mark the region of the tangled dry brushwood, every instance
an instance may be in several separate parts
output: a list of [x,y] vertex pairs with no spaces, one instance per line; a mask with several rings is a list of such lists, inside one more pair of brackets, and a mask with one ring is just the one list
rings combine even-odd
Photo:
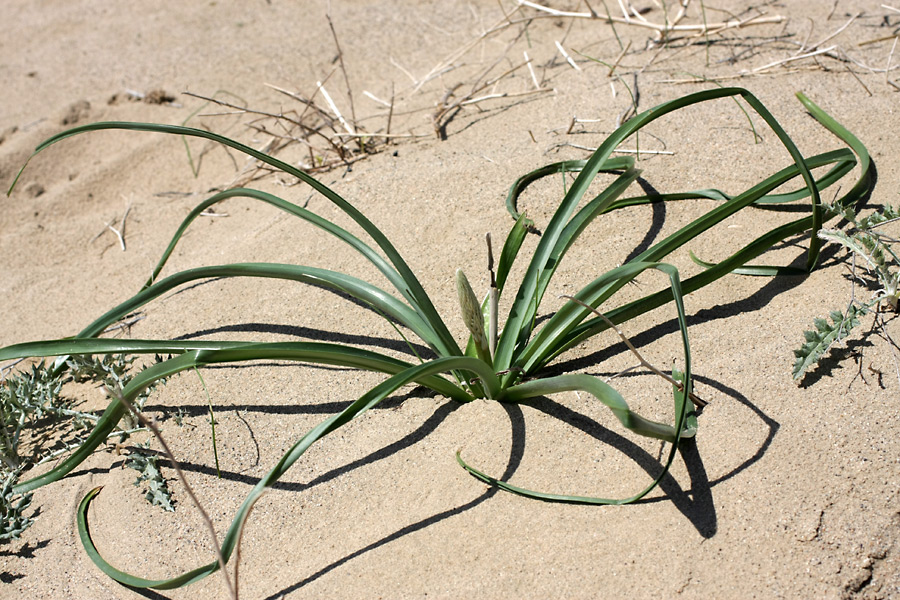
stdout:
[[[309,174],[344,167],[400,143],[430,138],[447,139],[452,122],[473,114],[481,115],[556,92],[551,82],[561,69],[583,70],[601,66],[613,96],[626,91],[632,100],[610,125],[618,127],[639,109],[638,79],[651,73],[665,74],[652,83],[677,84],[714,83],[751,77],[778,76],[805,70],[838,71],[850,76],[871,95],[871,86],[879,83],[900,92],[900,85],[892,77],[900,65],[894,58],[900,26],[900,9],[884,4],[879,12],[837,15],[838,1],[823,9],[829,13],[801,26],[786,16],[768,11],[772,2],[764,1],[735,13],[697,0],[634,2],[630,0],[598,0],[573,1],[567,9],[551,7],[548,2],[519,0],[501,5],[502,15],[473,38],[443,58],[423,75],[416,75],[392,56],[389,61],[408,81],[399,87],[395,82],[383,85],[391,95],[365,90],[355,95],[335,24],[327,17],[337,54],[329,71],[306,92],[270,85],[277,93],[293,102],[295,107],[268,112],[210,95],[190,94],[224,110],[199,116],[245,115],[254,146],[267,153],[280,154]],[[241,186],[272,172],[256,160],[242,166],[227,187]],[[697,52],[705,53],[706,72],[685,74],[672,67],[678,59]],[[590,28],[591,43],[570,42],[568,38],[576,24]],[[571,134],[576,125],[600,121],[592,116],[573,116],[564,132]],[[361,96],[375,109],[360,117],[355,99]],[[598,33],[616,45],[597,56]],[[537,43],[531,34],[547,20],[553,25],[540,31],[545,41]],[[590,151],[594,148],[566,141],[553,146]],[[501,42],[502,51],[489,52],[487,41]],[[637,148],[621,150],[633,153],[667,153]]]

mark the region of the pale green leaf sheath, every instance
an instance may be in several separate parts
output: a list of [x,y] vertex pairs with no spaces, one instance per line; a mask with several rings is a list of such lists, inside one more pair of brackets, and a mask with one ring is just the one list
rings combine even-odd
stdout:
[[491,366],[491,356],[488,341],[485,334],[484,319],[480,304],[463,271],[459,268],[456,272],[456,284],[459,303],[463,320],[473,339],[478,357],[487,364]]

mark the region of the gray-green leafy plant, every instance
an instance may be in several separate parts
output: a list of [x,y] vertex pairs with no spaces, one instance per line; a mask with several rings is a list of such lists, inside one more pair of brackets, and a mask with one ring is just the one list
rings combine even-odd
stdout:
[[[199,204],[183,221],[146,284],[137,293],[95,320],[73,338],[21,344],[0,349],[0,360],[32,356],[168,353],[174,356],[141,370],[116,393],[85,443],[49,472],[19,484],[13,489],[23,494],[62,478],[85,460],[123,418],[127,406],[154,382],[183,371],[214,364],[273,359],[350,367],[385,373],[386,379],[302,436],[249,492],[222,541],[216,560],[170,579],[149,580],[118,570],[100,555],[91,537],[87,508],[100,489],[90,491],[77,509],[78,530],[89,557],[109,576],[129,586],[168,589],[192,583],[220,569],[233,556],[252,505],[314,443],[375,406],[406,384],[417,383],[461,404],[480,397],[513,404],[568,390],[586,391],[610,409],[622,426],[638,434],[670,443],[660,474],[635,494],[621,499],[551,494],[514,486],[475,469],[457,455],[460,465],[474,476],[507,491],[544,500],[593,504],[625,504],[643,498],[665,476],[682,440],[696,434],[697,417],[687,401],[692,389],[692,369],[683,296],[742,268],[775,275],[779,268],[747,267],[747,263],[786,238],[809,233],[809,250],[804,271],[814,268],[819,256],[821,224],[834,214],[820,202],[820,193],[860,165],[860,179],[835,205],[848,206],[860,199],[871,187],[868,153],[860,142],[807,98],[798,96],[814,118],[850,146],[805,158],[775,118],[750,92],[739,88],[722,88],[691,94],[637,114],[609,136],[588,160],[556,163],[530,173],[515,181],[507,205],[516,218],[499,254],[490,297],[480,304],[462,276],[458,279],[470,339],[460,346],[419,281],[389,239],[355,206],[306,173],[274,157],[208,131],[168,125],[118,122],[93,124],[65,131],[41,143],[36,152],[79,133],[111,129],[166,133],[212,140],[244,153],[311,186],[357,224],[369,238],[368,242],[302,207],[263,191],[241,188],[220,192]],[[278,278],[325,288],[362,303],[426,344],[433,355],[409,362],[380,353],[343,344],[311,342],[193,341],[102,339],[97,336],[111,323],[176,287],[212,277]],[[768,125],[792,157],[793,163],[734,197],[713,189],[657,195],[623,196],[640,174],[632,158],[610,158],[617,145],[659,117],[694,104],[739,95]],[[360,254],[381,272],[393,291],[382,289],[355,276],[323,268],[289,264],[251,263],[204,266],[161,277],[160,273],[179,240],[197,216],[212,205],[237,196],[264,202],[323,230]],[[668,423],[650,421],[631,410],[622,395],[608,383],[582,372],[547,376],[544,369],[559,356],[596,334],[671,302],[674,306],[684,353],[673,375],[674,418]],[[558,266],[585,228],[601,215],[626,206],[700,198],[717,200],[718,206],[616,268],[602,273],[543,320],[542,301]],[[748,206],[796,201],[808,199],[808,214],[765,233],[724,260],[681,282],[678,271],[662,259]],[[516,210],[518,194],[535,179],[564,172],[578,172],[542,233],[521,280],[514,286],[507,280],[529,230],[530,221]],[[594,312],[640,274],[659,270],[669,282],[667,287],[596,316]],[[600,172],[613,174],[613,182],[591,199],[586,194],[591,183]],[[500,295],[512,293],[509,312],[501,323],[492,307]],[[798,177],[803,185],[791,192],[776,191]],[[66,361],[58,358],[55,369],[65,371]],[[810,170],[825,170],[817,180]]]
[[33,494],[29,493],[24,494],[18,493],[13,489],[18,480],[19,469],[7,471],[2,475],[3,479],[0,485],[0,542],[7,542],[20,537],[25,530],[33,524],[34,518],[25,514],[31,503]]
[[[130,371],[135,361],[135,357],[130,357],[123,354],[104,354],[99,357],[93,356],[70,356],[66,362],[72,380],[76,382],[90,382],[102,385],[107,390],[116,390],[124,388],[134,376]],[[165,379],[160,379],[137,395],[133,402],[135,408],[141,412],[156,384],[165,383]],[[139,426],[134,416],[129,413],[122,418],[122,430],[129,430]],[[159,363],[163,358],[157,355],[154,360]]]
[[[31,365],[30,369],[6,378],[0,386],[0,478],[3,482],[3,492],[0,496],[0,528],[20,533],[35,521],[22,515],[30,503],[31,495],[19,496],[13,493],[13,489],[24,469],[50,460],[80,446],[85,440],[87,430],[99,419],[98,415],[79,410],[72,399],[63,395],[64,385],[70,382],[88,382],[114,389],[122,388],[133,376],[128,372],[135,359],[120,354],[95,357],[78,355],[67,357],[65,373],[42,362]],[[36,443],[23,443],[23,434],[27,432],[35,433],[40,425],[65,433],[60,436],[51,436],[52,449]],[[112,435],[118,435],[123,440],[138,427],[133,418],[126,418]],[[135,404],[141,408],[152,390],[152,386],[141,392]],[[23,448],[27,448],[27,454],[23,455]]]
[[60,375],[52,373],[42,364],[32,365],[31,369],[8,378],[0,388],[0,459],[6,472],[18,470],[23,464],[23,458],[20,454],[22,435],[29,425],[33,426],[38,420],[47,417],[57,417],[70,410],[70,403],[62,399],[59,394],[64,380]]
[[150,504],[160,507],[167,511],[173,512],[174,510],[172,494],[158,466],[159,455],[149,451],[149,441],[142,445],[138,445],[134,448],[126,461],[127,466],[140,472],[133,485],[138,486],[145,482],[145,497]]
[[793,369],[793,379],[800,382],[809,369],[818,363],[831,347],[847,338],[860,323],[859,317],[869,314],[873,309],[877,312],[884,308],[897,312],[900,298],[900,259],[892,246],[899,241],[881,232],[879,227],[900,219],[900,212],[889,205],[860,219],[854,206],[834,206],[831,210],[839,215],[848,223],[844,229],[823,229],[817,234],[823,240],[841,245],[851,253],[854,267],[851,274],[854,279],[858,277],[857,266],[862,266],[875,281],[875,293],[863,302],[854,295],[845,311],[833,310],[830,314],[831,321],[818,317],[814,321],[815,330],[804,331],[805,343],[794,352],[796,358]]

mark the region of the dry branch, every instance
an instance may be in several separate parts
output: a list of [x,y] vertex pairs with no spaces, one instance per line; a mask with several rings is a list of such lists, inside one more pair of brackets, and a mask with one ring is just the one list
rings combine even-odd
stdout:
[[711,33],[717,33],[728,29],[741,28],[746,26],[779,23],[783,22],[785,18],[779,15],[770,16],[758,15],[745,19],[732,19],[727,21],[701,24],[682,24],[678,23],[684,15],[681,11],[676,22],[660,24],[647,21],[637,10],[632,10],[633,18],[629,17],[626,12],[624,17],[616,17],[609,14],[601,14],[594,11],[583,13],[556,10],[528,0],[518,0],[520,6],[524,6],[558,17],[562,17],[601,20],[652,29],[664,37],[673,32],[690,32],[702,34]]

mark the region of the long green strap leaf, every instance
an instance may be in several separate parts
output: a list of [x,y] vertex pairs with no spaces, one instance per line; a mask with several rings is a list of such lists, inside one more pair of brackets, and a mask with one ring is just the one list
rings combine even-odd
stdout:
[[[696,237],[800,174],[800,169],[794,164],[772,175],[762,182],[703,215],[634,258],[632,262],[658,261]],[[544,326],[537,334],[543,341],[540,347],[532,343],[519,355],[516,365],[527,373],[532,373],[540,369],[565,350],[607,328],[607,324],[598,318],[591,319],[582,326],[576,326],[570,321],[561,326],[559,321],[572,316],[556,314]],[[787,237],[810,229],[814,223],[813,215],[776,228],[745,246],[717,267],[686,280],[683,284],[683,290],[686,295],[741,267]],[[616,324],[649,311],[672,299],[671,291],[667,289],[628,304],[628,312],[623,312],[624,308],[606,315]],[[596,308],[627,284],[630,279],[608,280],[601,294],[595,296],[590,305]],[[818,155],[806,162],[810,168],[825,166],[839,159],[838,154],[830,152]],[[547,328],[556,331],[563,329],[569,334],[564,336],[552,336],[542,332]],[[579,310],[580,318],[588,317],[588,313]],[[840,160],[847,159],[845,153]]]
[[[860,168],[859,178],[849,191],[834,202],[838,208],[851,207],[866,198],[871,192],[875,183],[871,158],[868,151],[861,141],[832,117],[801,93],[797,93],[797,97],[815,119],[850,147],[857,157]],[[855,159],[851,164],[845,156],[816,184],[822,190],[836,180],[839,170],[841,175],[847,172],[857,163]],[[742,274],[770,276],[793,273],[792,268],[782,267],[748,266],[735,272]],[[839,152],[849,153],[845,148],[831,153],[826,153],[807,160],[812,169],[819,164],[812,163],[833,154],[836,158]],[[695,260],[706,268],[710,268],[711,263]],[[809,227],[815,227],[815,219],[813,218]],[[813,235],[818,237],[818,232],[814,230]]]
[[[855,185],[843,196],[834,203],[840,206],[846,206],[854,204],[869,194],[874,184],[871,158],[867,149],[861,141],[842,125],[799,91],[796,96],[804,106],[817,121],[850,147],[858,157],[861,171],[860,176]],[[817,236],[819,230],[815,230],[812,235]]]
[[318,286],[347,294],[377,308],[382,312],[406,326],[427,342],[431,330],[416,312],[393,296],[366,282],[351,276],[329,270],[297,265],[270,263],[238,263],[234,264],[200,267],[179,272],[158,281],[102,315],[79,333],[78,337],[91,337],[99,335],[103,330],[123,317],[163,294],[183,284],[202,279],[240,277],[272,278],[295,281]]
[[[683,307],[679,306],[679,323],[685,355],[685,369],[683,373],[674,370],[673,376],[682,386],[673,385],[673,392],[675,411],[675,423],[673,427],[645,419],[630,410],[624,399],[615,389],[596,378],[585,374],[572,374],[527,382],[508,389],[504,401],[521,402],[530,398],[571,390],[583,390],[592,394],[611,410],[623,426],[643,436],[669,441],[671,445],[667,460],[661,471],[648,486],[633,496],[621,499],[554,494],[530,490],[501,481],[484,473],[465,463],[457,451],[457,460],[461,466],[478,479],[509,492],[531,498],[547,501],[583,504],[617,505],[632,503],[642,498],[656,487],[669,470],[676,454],[681,439],[695,436],[697,428],[696,412],[688,409],[689,404],[686,399],[692,391],[690,353]],[[668,265],[661,265],[674,279],[674,291],[679,299],[677,269]]]
[[[485,482],[510,492],[541,500],[589,504],[623,504],[636,501],[654,489],[669,470],[681,439],[695,435],[697,426],[696,417],[692,412],[689,416],[687,398],[692,391],[691,358],[686,318],[680,280],[677,269],[669,264],[627,264],[615,270],[609,279],[634,277],[638,273],[649,268],[656,269],[668,275],[675,304],[684,354],[684,372],[674,374],[683,387],[673,386],[675,409],[675,427],[648,420],[630,410],[623,397],[608,384],[586,374],[569,374],[551,378],[534,380],[509,388],[503,399],[510,402],[520,402],[529,398],[570,390],[581,389],[592,394],[611,410],[623,426],[644,436],[666,440],[672,443],[667,461],[662,471],[648,486],[638,493],[625,499],[617,499],[549,494],[530,490],[499,481],[466,464],[457,453],[457,460],[469,473]],[[563,310],[589,310],[578,303],[569,301]],[[578,298],[587,302],[591,295],[583,290],[584,298]],[[601,289],[604,283],[601,277],[596,286]]]
[[[346,230],[302,207],[266,192],[244,188],[234,188],[216,194],[200,203],[185,217],[144,286],[149,287],[159,274],[187,229],[194,220],[210,207],[229,198],[244,197],[262,201],[300,218],[325,231],[346,243],[376,266],[422,317],[423,323],[427,323],[426,317],[419,309],[414,298],[409,292],[404,280],[394,268],[369,246]],[[427,328],[432,332],[425,341],[433,348],[438,349],[441,354],[449,354],[453,350],[444,345],[442,340],[428,323]]]
[[[588,160],[570,160],[549,164],[525,174],[514,181],[507,195],[506,202],[507,211],[512,215],[513,219],[518,219],[521,215],[518,209],[518,198],[531,183],[550,175],[561,173],[573,173],[580,172],[587,164]],[[624,170],[633,167],[634,159],[630,157],[607,158],[604,164],[600,167],[599,172]]]
[[[343,345],[314,342],[249,343],[241,342],[177,342],[86,338],[37,342],[8,347],[0,350],[0,361],[17,357],[126,352],[131,354],[184,351],[182,355],[151,366],[138,374],[123,391],[125,398],[131,399],[153,382],[185,370],[215,362],[243,362],[257,360],[281,360],[350,367],[393,374],[403,372],[411,368],[410,364],[379,353]],[[45,474],[18,484],[15,488],[16,493],[24,493],[60,479],[79,465],[104,442],[113,431],[125,412],[123,405],[115,398],[109,405],[86,440],[67,459]],[[461,388],[441,377],[430,375],[423,376],[419,383],[460,402],[470,401],[471,396]]]
[[[533,317],[529,308],[536,297],[544,273],[561,234],[577,204],[613,150],[629,136],[652,121],[670,112],[696,103],[729,96],[741,95],[771,127],[791,155],[810,192],[813,206],[813,236],[821,225],[821,218],[818,207],[820,203],[818,191],[804,158],[788,135],[764,106],[749,92],[741,88],[721,88],[696,93],[662,104],[634,117],[608,137],[586,163],[548,225],[537,248],[511,308],[495,357],[495,367],[501,370],[506,369],[512,364],[516,349],[529,332]],[[807,267],[814,265],[818,255],[819,242],[815,239],[811,241]],[[651,257],[642,256],[639,260],[657,260]],[[516,376],[511,374],[504,378],[505,382]]]
[[597,217],[607,211],[609,206],[627,189],[629,185],[639,177],[642,171],[629,167],[607,187],[573,216],[561,233],[556,245],[550,255],[550,259],[545,270],[541,275],[537,295],[537,304],[540,302],[549,284],[551,279],[566,253],[589,224]]
[[[220,548],[225,563],[230,559],[240,538],[247,514],[258,497],[282,477],[313,443],[375,406],[401,386],[440,373],[452,371],[471,371],[482,380],[491,395],[499,394],[499,381],[490,369],[481,361],[466,357],[445,357],[420,365],[413,366],[392,376],[362,396],[341,412],[329,418],[300,438],[250,492],[238,510]],[[217,560],[176,577],[163,580],[151,580],[133,576],[114,567],[100,555],[90,535],[88,512],[92,500],[99,493],[99,489],[94,489],[80,502],[77,519],[80,538],[90,558],[107,575],[125,585],[138,588],[173,589],[195,582],[217,571],[220,567]],[[199,364],[208,364],[229,358],[226,354],[215,352],[201,352],[194,357]],[[152,381],[144,381],[143,385],[149,385]]]
[[[149,123],[123,122],[102,122],[76,127],[59,133],[47,139],[39,145],[29,159],[48,147],[62,140],[82,133],[103,130],[125,130],[164,133],[176,135],[203,138],[235,149],[287,173],[306,183],[338,207],[360,225],[382,250],[400,274],[417,306],[447,348],[452,350],[451,354],[457,355],[461,354],[458,345],[441,319],[424,289],[402,257],[384,234],[355,207],[322,183],[292,165],[229,138],[208,131],[181,126]],[[20,170],[9,189],[8,194],[11,192],[28,163],[27,161]]]
[[[812,216],[808,216],[780,226],[761,236],[725,260],[708,269],[681,282],[682,293],[686,295],[701,288],[730,273],[765,252],[776,243],[789,237],[809,230],[812,222]],[[572,329],[566,339],[560,341],[551,352],[543,354],[539,359],[532,360],[532,371],[540,369],[562,353],[583,341],[607,329],[609,324],[599,318],[593,318],[580,324]],[[627,321],[661,306],[673,300],[672,289],[665,289],[626,304],[606,313],[607,319],[617,324]],[[602,297],[607,297],[605,292]]]

